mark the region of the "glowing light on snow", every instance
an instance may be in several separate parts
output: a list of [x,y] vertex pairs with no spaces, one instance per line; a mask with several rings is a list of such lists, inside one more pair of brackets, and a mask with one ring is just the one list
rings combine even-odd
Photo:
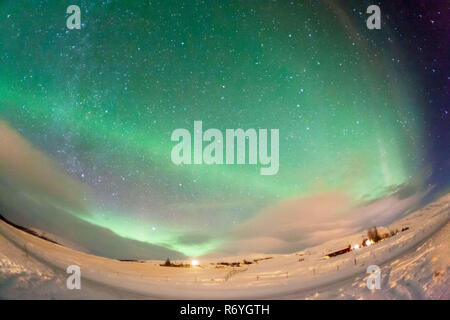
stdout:
[[365,241],[365,245],[368,246],[370,246],[372,243],[369,239]]
[[192,266],[196,266],[199,265],[199,261],[194,259],[195,260],[192,260],[191,264]]
[[359,244],[355,244],[353,247],[354,250],[358,250],[360,248]]

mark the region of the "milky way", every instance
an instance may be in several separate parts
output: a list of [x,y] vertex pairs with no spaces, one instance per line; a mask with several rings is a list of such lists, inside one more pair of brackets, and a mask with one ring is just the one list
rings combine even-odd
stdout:
[[[380,30],[367,30],[365,6],[360,0],[345,7],[313,1],[186,2],[174,1],[72,1],[81,7],[81,30],[67,30],[66,1],[1,1],[0,6],[0,119],[38,150],[58,165],[69,178],[81,186],[80,207],[57,197],[45,197],[45,207],[55,208],[91,224],[105,228],[124,238],[145,242],[194,256],[213,252],[229,241],[227,234],[242,223],[284,200],[337,191],[347,196],[355,206],[389,195],[409,182],[423,165],[423,117],[416,94],[417,80],[404,64],[404,56],[387,24]],[[277,175],[261,176],[258,167],[245,165],[174,165],[170,158],[172,148],[171,133],[178,128],[193,130],[194,120],[201,120],[205,128],[277,128],[280,133],[280,166]],[[42,194],[19,182],[24,198],[42,202]],[[0,180],[15,180],[0,159]]]

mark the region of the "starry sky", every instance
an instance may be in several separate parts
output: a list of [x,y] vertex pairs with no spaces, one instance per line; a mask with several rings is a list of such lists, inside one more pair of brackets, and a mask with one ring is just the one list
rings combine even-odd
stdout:
[[[406,6],[379,1],[382,13],[382,30],[367,30],[366,23],[368,2],[360,1],[86,1],[20,1],[2,0],[0,6],[0,199],[4,216],[55,235],[96,254],[123,257],[133,251],[133,257],[198,256],[218,252],[226,247],[231,255],[253,220],[267,235],[271,228],[261,227],[261,218],[282,233],[277,218],[286,212],[286,203],[303,203],[289,207],[290,217],[304,226],[312,223],[307,212],[314,212],[317,202],[304,199],[319,199],[330,204],[323,214],[324,220],[307,229],[288,229],[293,234],[322,231],[329,212],[338,207],[342,209],[332,221],[357,216],[361,227],[374,221],[364,221],[366,205],[397,198],[396,216],[448,189],[449,173],[448,86],[449,82],[448,5],[443,2],[414,1]],[[172,148],[171,133],[179,127],[192,131],[194,120],[202,120],[204,129],[251,128],[277,128],[280,133],[280,169],[275,176],[261,176],[257,165],[174,165],[170,158]],[[66,8],[72,4],[81,6],[81,30],[68,30]],[[277,251],[295,250],[299,242],[279,238],[277,232],[268,240]],[[100,246],[87,241],[96,232],[108,240]]]

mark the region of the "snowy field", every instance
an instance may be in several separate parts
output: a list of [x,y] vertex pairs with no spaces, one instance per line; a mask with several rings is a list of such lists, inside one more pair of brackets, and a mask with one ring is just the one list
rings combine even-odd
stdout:
[[[380,230],[395,231],[399,232],[377,243],[330,258],[327,254],[363,241],[366,232],[332,240],[321,245],[291,254],[255,254],[250,256],[230,257],[219,259],[200,259],[200,265],[188,268],[159,266],[164,261],[121,261],[94,256],[67,248],[26,233],[0,221],[0,299],[158,299],[162,298],[183,299],[355,299],[450,299],[450,193],[436,201]],[[78,265],[81,269],[81,290],[67,290],[65,269],[70,265]],[[381,270],[381,288],[370,290],[366,287],[368,265],[378,265]],[[238,268],[220,263],[240,262]],[[241,263],[244,259],[252,264]],[[187,263],[191,261],[175,261]]]

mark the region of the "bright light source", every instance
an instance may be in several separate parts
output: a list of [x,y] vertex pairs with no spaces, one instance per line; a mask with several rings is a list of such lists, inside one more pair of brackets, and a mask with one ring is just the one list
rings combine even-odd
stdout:
[[372,243],[369,239],[365,241],[365,245],[368,246],[370,246]]
[[193,265],[191,266],[195,266],[199,265],[199,261],[194,259],[195,260],[192,260],[191,264]]
[[359,245],[360,244],[355,244],[353,247],[354,250],[358,250],[360,248]]

